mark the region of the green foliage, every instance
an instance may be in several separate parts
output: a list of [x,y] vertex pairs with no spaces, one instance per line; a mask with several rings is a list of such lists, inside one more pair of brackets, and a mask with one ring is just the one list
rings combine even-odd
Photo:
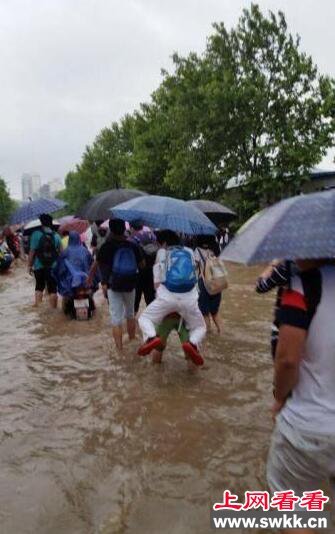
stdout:
[[0,225],[4,225],[4,224],[8,223],[9,217],[14,210],[17,206],[16,202],[10,198],[10,195],[6,184],[4,180],[0,176]]
[[74,212],[88,199],[92,196],[98,193],[109,189],[123,187],[127,185],[127,179],[129,162],[132,152],[133,134],[132,136],[133,124],[133,118],[127,115],[119,124],[114,123],[109,127],[104,128],[97,136],[92,146],[87,146],[83,155],[81,163],[77,167],[75,171],[70,171],[67,175],[65,181],[65,189],[61,194],[61,198],[68,203],[68,210]]
[[283,13],[264,15],[256,4],[249,8],[244,10],[235,29],[228,31],[223,23],[215,24],[203,55],[192,53],[187,57],[173,56],[174,69],[172,73],[164,72],[161,84],[153,94],[150,103],[142,105],[139,111],[102,130],[91,147],[87,147],[80,164],[75,171],[68,173],[64,198],[73,210],[95,193],[112,187],[131,186],[156,194],[167,194],[182,198],[195,198],[230,199],[225,186],[230,177],[241,175],[246,179],[239,196],[239,212],[243,219],[261,207],[300,190],[310,168],[317,164],[334,141],[335,121],[335,81],[319,74],[311,58],[300,50],[299,38],[289,34]]

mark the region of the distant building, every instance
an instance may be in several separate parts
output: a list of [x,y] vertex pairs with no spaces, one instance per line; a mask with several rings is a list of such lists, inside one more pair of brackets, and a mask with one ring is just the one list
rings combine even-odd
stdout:
[[[322,170],[318,168],[312,168],[309,173],[308,179],[303,182],[300,189],[291,189],[293,190],[286,189],[284,197],[285,198],[298,194],[303,194],[335,188],[335,170]],[[240,175],[229,179],[226,185],[225,200],[229,205],[230,202],[241,219],[243,217],[243,206],[241,188],[246,182],[246,176]],[[268,204],[266,199],[259,198],[259,209],[265,208]]]
[[39,196],[42,198],[48,199],[52,198],[51,193],[50,186],[48,183],[42,185],[39,190]]
[[[319,191],[331,188],[335,188],[335,170],[324,170],[317,168],[312,168],[309,174],[309,180],[306,180],[302,185],[302,192],[307,193],[312,192]],[[237,189],[244,184],[246,180],[245,176],[241,175],[236,177],[229,179],[226,185],[226,190],[232,190]]]
[[51,197],[55,197],[59,191],[61,191],[64,187],[64,185],[62,179],[58,178],[54,178],[48,182],[48,184],[50,187],[50,191]]
[[25,172],[22,176],[21,180],[22,196],[23,201],[27,201],[32,198],[32,182],[31,175],[26,173]]
[[41,182],[41,178],[39,174],[35,173],[36,174],[32,174],[32,185],[33,195],[33,199],[35,199],[39,198],[40,195],[39,190],[40,192]]
[[324,190],[332,188],[335,188],[335,170],[322,170],[318,168],[313,168],[310,173],[310,180],[305,182],[303,185],[303,192],[307,193],[312,192]]
[[22,197],[24,201],[33,200],[39,198],[39,193],[41,185],[41,180],[40,175],[36,173],[32,174],[28,173],[24,173],[22,176],[21,181],[22,193]]

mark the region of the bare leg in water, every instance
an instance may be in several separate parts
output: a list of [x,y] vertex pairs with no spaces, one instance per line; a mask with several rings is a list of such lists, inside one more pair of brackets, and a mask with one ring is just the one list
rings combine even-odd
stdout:
[[51,293],[53,294],[49,294],[49,301],[50,307],[54,309],[57,308],[58,298],[57,293]]
[[211,326],[210,315],[205,315],[203,316],[205,321],[206,325],[207,332],[210,332],[211,328]]
[[220,334],[222,333],[222,321],[218,311],[218,313],[214,315],[212,315],[212,317],[213,321],[217,329],[219,335]]
[[152,363],[155,364],[161,364],[162,362],[162,357],[163,353],[162,352],[155,349],[152,353]]
[[127,319],[127,331],[129,338],[129,340],[131,340],[135,339],[136,333],[136,319],[134,318],[130,318],[132,319]]
[[122,338],[122,325],[117,325],[119,326],[113,326],[112,330],[113,334],[113,336],[116,346],[119,351],[122,351],[123,347]]
[[34,306],[37,307],[42,303],[43,297],[43,291],[35,291],[35,299]]

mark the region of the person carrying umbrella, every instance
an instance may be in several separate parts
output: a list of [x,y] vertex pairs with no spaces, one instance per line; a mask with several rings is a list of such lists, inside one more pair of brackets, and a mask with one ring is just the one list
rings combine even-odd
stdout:
[[[275,354],[274,395],[273,413],[276,418],[276,425],[272,438],[268,459],[267,473],[268,483],[272,492],[292,490],[300,497],[306,492],[319,490],[324,480],[329,480],[335,490],[335,395],[334,391],[335,369],[335,336],[332,322],[335,312],[335,264],[330,260],[297,260],[296,263],[299,270],[291,280],[289,288],[284,288],[282,293],[280,307],[277,313],[279,328],[278,340]],[[301,532],[313,532],[307,529]]]
[[43,293],[46,286],[48,291],[50,305],[53,309],[57,307],[57,282],[53,275],[52,270],[55,266],[59,255],[62,249],[60,236],[53,229],[53,218],[48,214],[43,214],[39,217],[42,227],[32,233],[30,241],[30,250],[28,258],[28,270],[29,274],[34,274],[36,282],[35,289],[35,306],[39,306],[43,298]]
[[[295,261],[298,271],[291,277],[289,287],[283,287],[277,318],[279,331],[274,363],[274,401],[272,410],[276,423],[268,456],[267,479],[271,492],[281,492],[290,491],[300,498],[300,508],[304,509],[303,503],[322,499],[327,501],[320,490],[324,482],[328,481],[334,495],[335,485],[335,332],[333,325],[335,310],[335,191],[325,191],[286,199],[265,210],[246,223],[222,254],[223,259],[250,263],[258,263],[278,258]],[[306,528],[298,531],[304,533],[313,532]]]

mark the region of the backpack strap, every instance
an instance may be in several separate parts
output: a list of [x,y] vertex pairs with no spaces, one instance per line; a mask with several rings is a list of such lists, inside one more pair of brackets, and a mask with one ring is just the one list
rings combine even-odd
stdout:
[[322,282],[321,273],[319,269],[311,269],[313,270],[305,271],[301,272],[300,275],[307,303],[308,309],[307,311],[309,316],[310,321],[311,321],[316,312],[321,299],[322,289]]
[[[210,249],[208,249],[209,253],[207,256],[207,257],[204,256],[199,247],[197,247],[198,252],[200,256],[201,261],[200,264],[200,273],[203,278],[204,276],[204,275],[206,264],[207,259],[209,258],[211,254],[210,253],[211,252]],[[201,267],[201,263],[202,261],[202,265]]]

